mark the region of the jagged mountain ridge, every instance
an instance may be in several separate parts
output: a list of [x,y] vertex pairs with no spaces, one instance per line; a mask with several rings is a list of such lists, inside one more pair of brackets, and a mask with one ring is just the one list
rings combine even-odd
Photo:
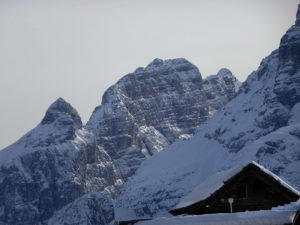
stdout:
[[[40,124],[15,143],[0,152],[0,224],[47,224],[69,221],[72,225],[76,222],[70,218],[81,218],[87,224],[108,224],[114,217],[111,200],[125,179],[130,176],[144,159],[155,152],[159,151],[181,135],[191,135],[198,125],[235,95],[238,82],[229,70],[223,69],[208,80],[203,80],[197,68],[186,60],[182,59],[168,60],[164,61],[157,59],[144,69],[140,68],[134,73],[120,80],[116,86],[108,90],[104,96],[103,107],[108,108],[110,115],[113,119],[108,122],[100,121],[108,117],[96,118],[100,110],[96,109],[87,126],[83,126],[79,115],[71,105],[60,98],[50,106]],[[101,142],[101,136],[110,137],[115,137],[116,130],[110,130],[118,125],[118,121],[124,121],[125,126],[115,144],[122,153],[122,160],[116,160],[112,158],[114,151]],[[166,87],[160,85],[160,81],[155,83],[150,88],[156,88],[155,92],[142,92],[146,88],[126,83],[128,78],[135,80],[139,78],[142,85],[144,77],[150,83],[164,75]],[[178,121],[175,116],[160,112],[159,107],[155,106],[156,101],[161,103],[170,114],[175,113],[192,115],[192,120],[187,116]],[[127,135],[128,127],[134,127],[129,134],[141,141],[139,145],[130,141],[124,145],[122,137]],[[131,96],[128,92],[123,102],[123,94],[118,87],[126,87],[130,92],[137,92]],[[155,100],[151,102],[150,106],[139,107],[145,98],[152,99],[155,94]],[[170,104],[166,99],[160,99],[160,92],[169,94],[174,104]],[[174,131],[167,130],[163,132],[157,128],[162,124],[168,124]],[[105,130],[99,137],[99,124],[106,124]],[[204,105],[194,105],[198,96]],[[175,88],[167,84],[168,79],[173,80]],[[153,122],[156,115],[160,118],[155,127]],[[132,164],[126,172],[124,164]],[[201,117],[196,115],[201,111],[205,112]],[[88,214],[90,216],[78,215],[78,213]],[[153,72],[144,74],[146,70]],[[103,199],[105,206],[100,204]],[[176,101],[182,103],[176,106]],[[95,195],[88,193],[96,191]],[[184,105],[185,99],[189,103]],[[117,89],[116,93],[110,91]],[[103,210],[107,212],[103,216]],[[156,107],[156,111],[151,110]],[[84,210],[80,210],[83,206]]]
[[196,134],[189,140],[179,140],[143,163],[135,174],[125,185],[116,202],[116,220],[129,220],[139,218],[147,218],[169,214],[166,212],[176,205],[180,198],[191,191],[204,180],[215,172],[226,169],[249,160],[255,160],[299,189],[300,185],[300,178],[299,174],[300,168],[300,101],[299,97],[300,89],[300,69],[299,65],[300,55],[300,4],[295,25],[290,28],[281,40],[279,49],[274,51],[262,61],[258,69],[251,74],[241,87],[237,96],[216,113],[212,118],[200,126]]
[[[51,105],[41,123],[14,144],[5,149],[0,152],[0,220],[0,224],[39,224],[52,216],[54,212],[75,200],[86,193],[91,190],[104,191],[108,193],[112,196],[115,192],[119,179],[114,166],[110,159],[102,149],[97,146],[92,134],[86,131],[82,126],[81,120],[76,111],[72,106],[60,98]],[[109,219],[113,216],[107,215]]]
[[125,180],[132,175],[144,159],[163,149],[178,138],[193,134],[197,126],[210,117],[216,111],[234,97],[239,83],[229,70],[225,69],[220,70],[218,74],[203,80],[199,71],[194,65],[184,59],[178,59],[166,60],[156,59],[144,68],[138,68],[134,73],[126,75],[118,82],[107,90],[103,96],[102,105],[96,108],[87,124],[87,129],[94,133],[98,144],[104,148],[120,169],[119,170]]

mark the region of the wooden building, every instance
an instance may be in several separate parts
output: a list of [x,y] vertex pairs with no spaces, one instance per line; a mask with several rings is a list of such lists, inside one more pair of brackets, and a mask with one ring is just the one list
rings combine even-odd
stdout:
[[266,210],[281,205],[296,201],[300,198],[299,192],[271,172],[254,162],[250,162],[242,166],[215,174],[202,183],[193,191],[181,200],[177,206],[169,212],[174,215],[187,214],[199,215],[204,214],[209,214],[247,211]]

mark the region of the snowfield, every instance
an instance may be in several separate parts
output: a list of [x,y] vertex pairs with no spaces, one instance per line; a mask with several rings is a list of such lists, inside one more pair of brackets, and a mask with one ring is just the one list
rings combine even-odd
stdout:
[[249,211],[249,212],[226,214],[212,214],[197,216],[181,216],[166,218],[158,218],[150,221],[140,222],[135,225],[255,225],[279,225],[288,224],[292,223],[296,212],[294,211]]
[[139,222],[135,225],[255,225],[276,225],[291,224],[293,221],[298,210],[300,210],[300,200],[293,203],[271,209],[272,210],[251,211],[236,213],[223,213],[217,214],[199,215],[195,215],[168,217],[163,217],[152,220],[141,222]]

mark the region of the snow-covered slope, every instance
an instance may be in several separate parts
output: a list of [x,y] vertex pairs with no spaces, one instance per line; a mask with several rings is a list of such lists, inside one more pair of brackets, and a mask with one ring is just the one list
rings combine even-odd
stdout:
[[180,225],[255,225],[253,224],[260,225],[273,225],[292,224],[297,211],[270,211],[265,210],[263,211],[251,211],[239,213],[226,213],[201,215],[187,216],[165,217],[138,223],[135,225],[175,225],[173,224]]
[[110,196],[106,196],[105,194],[97,192],[91,192],[86,194],[67,205],[63,208],[57,212],[55,214],[47,223],[49,225],[107,225],[111,223],[114,218],[114,214],[112,202]]
[[116,170],[110,159],[102,149],[97,147],[92,134],[83,129],[81,120],[76,111],[73,107],[62,99],[58,99],[49,108],[42,122],[18,141],[0,152],[0,224],[11,224],[16,225],[35,224],[49,218],[55,211],[63,207],[85,193],[91,190],[105,191],[113,195],[118,181]]
[[137,223],[136,225],[193,225],[254,225],[252,224],[261,225],[273,225],[292,224],[296,217],[297,213],[300,209],[300,199],[299,201],[279,207],[275,207],[270,210],[250,211],[243,212],[237,213],[221,213],[217,214],[195,215],[186,215],[171,217],[164,217]]
[[200,127],[197,133],[189,140],[180,140],[168,147],[163,151],[144,162],[135,175],[124,187],[123,191],[116,201],[116,220],[128,220],[134,218],[145,218],[165,214],[178,203],[179,199],[188,193],[205,179],[215,172],[229,168],[244,161],[253,160],[258,162],[268,169],[299,189],[300,185],[300,125],[299,121],[300,107],[300,17],[300,8],[299,6],[296,24],[289,29],[282,39],[278,50],[273,51],[269,56],[263,59],[258,69],[249,76],[247,80],[241,87],[237,96]]
[[156,59],[144,68],[139,68],[134,72],[125,76],[105,92],[102,100],[102,104],[96,108],[87,124],[87,129],[94,133],[97,139],[97,143],[105,149],[119,169],[120,173],[125,180],[134,173],[144,159],[163,149],[178,138],[182,137],[184,138],[193,134],[197,126],[210,117],[217,110],[224,105],[235,96],[237,87],[240,84],[228,69],[223,69],[216,75],[205,80],[202,80],[199,70],[192,64],[184,59],[178,59],[166,60]]

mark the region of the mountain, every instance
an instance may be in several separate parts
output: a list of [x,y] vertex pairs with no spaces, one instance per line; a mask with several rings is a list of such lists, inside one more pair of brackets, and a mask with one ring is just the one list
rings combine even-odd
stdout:
[[185,59],[162,60],[156,59],[145,68],[138,68],[134,73],[127,75],[106,91],[103,97],[102,105],[96,108],[86,126],[83,125],[77,112],[71,105],[61,98],[57,99],[48,109],[40,124],[30,131],[14,144],[0,151],[0,224],[10,225],[43,224],[108,224],[113,220],[114,215],[112,200],[125,180],[133,174],[143,160],[166,147],[178,138],[187,138],[195,132],[197,126],[204,121],[236,95],[237,87],[239,83],[229,70],[223,69],[216,75],[203,80],[197,68]]
[[237,96],[229,102],[210,119],[200,126],[195,135],[187,140],[179,140],[151,158],[143,162],[141,166],[136,173],[125,185],[115,204],[116,220],[128,220],[136,218],[145,218],[168,215],[167,211],[173,208],[178,202],[181,197],[187,194],[203,181],[215,172],[221,171],[250,160],[256,161],[282,178],[295,187],[300,189],[300,69],[300,6],[299,4],[296,22],[281,39],[279,48],[263,59],[258,69],[249,75],[248,79],[242,85]]
[[179,138],[184,138],[193,134],[198,126],[213,115],[213,113],[223,106],[231,99],[235,96],[239,83],[228,69],[221,69],[218,74],[203,80],[199,71],[194,65],[184,59],[178,59],[166,60],[156,59],[144,68],[138,68],[135,72],[125,76],[104,93],[101,105],[96,108],[87,124],[86,128],[95,135],[97,143],[104,148],[117,166],[122,177],[125,180],[133,174],[144,159],[149,157],[158,152]]
[[62,208],[69,203],[80,197],[90,190],[105,191],[113,195],[117,186],[118,177],[114,166],[109,158],[102,149],[97,146],[92,134],[88,133],[82,126],[81,120],[75,109],[71,105],[60,98],[51,105],[47,111],[45,116],[39,125],[28,133],[18,141],[0,152],[0,224],[38,224],[52,216],[54,212]]

